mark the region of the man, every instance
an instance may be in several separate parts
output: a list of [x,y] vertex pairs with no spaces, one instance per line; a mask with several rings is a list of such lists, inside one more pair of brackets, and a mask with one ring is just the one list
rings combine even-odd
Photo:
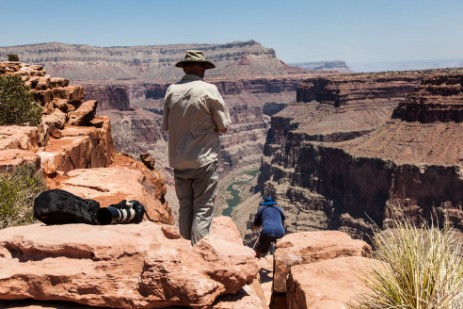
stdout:
[[275,205],[278,203],[272,199],[273,198],[269,196],[265,197],[264,201],[259,204],[261,207],[259,208],[253,223],[253,229],[255,230],[262,227],[262,230],[255,246],[256,256],[258,258],[267,253],[270,247],[271,243],[284,236],[285,234],[284,223],[285,217],[281,208]]
[[201,51],[188,50],[186,54],[184,60],[177,63],[176,67],[183,68],[185,74],[182,80],[170,86],[166,91],[163,119],[163,130],[169,132],[168,146],[170,166],[174,168],[174,173],[176,193],[179,200],[179,226],[180,234],[185,238],[191,240],[192,245],[196,244],[201,238],[208,234],[213,216],[214,201],[217,189],[218,176],[217,171],[219,158],[221,149],[219,135],[226,132],[231,123],[229,112],[216,86],[202,81],[206,70],[215,68],[214,64],[206,59]]

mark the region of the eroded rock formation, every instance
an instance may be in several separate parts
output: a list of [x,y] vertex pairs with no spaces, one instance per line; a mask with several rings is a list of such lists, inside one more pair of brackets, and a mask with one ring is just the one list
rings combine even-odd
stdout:
[[[291,106],[272,117],[272,126],[269,132],[259,182],[260,191],[275,194],[288,215],[289,230],[293,231],[317,229],[340,229],[358,237],[363,237],[371,232],[368,222],[372,220],[381,227],[387,224],[393,210],[399,208],[418,221],[419,215],[428,219],[432,210],[437,212],[441,223],[445,213],[454,225],[461,229],[463,196],[462,157],[463,152],[462,143],[461,109],[463,105],[461,70],[422,72],[426,78],[405,100],[406,91],[417,83],[419,74],[412,72],[411,77],[405,73],[389,76],[369,74],[372,78],[360,83],[356,75],[346,78],[358,81],[350,84],[334,80],[332,85],[329,80],[311,79],[305,81],[298,89],[299,99],[309,102]],[[405,74],[407,78],[401,78],[400,74]]]
[[126,111],[130,109],[130,92],[128,84],[110,84],[106,85],[98,83],[82,83],[83,87],[85,88],[84,99],[88,100],[93,99],[98,99],[98,111],[113,109],[121,111]]
[[210,71],[213,76],[260,76],[283,75],[304,72],[302,68],[292,67],[287,65],[277,58],[274,50],[263,46],[257,42],[252,40],[244,42],[236,42],[225,44],[195,44],[121,47],[100,47],[85,45],[75,45],[60,43],[47,43],[6,47],[0,47],[0,58],[6,59],[7,54],[14,53],[19,55],[22,61],[33,63],[40,63],[46,65],[47,69],[52,75],[65,77],[69,79],[86,81],[93,80],[126,80],[159,81],[163,82],[176,80],[181,77],[182,71],[174,67],[175,63],[184,57],[185,50],[196,49],[203,50],[209,59],[217,65],[217,69]]
[[20,76],[26,85],[30,87],[43,111],[42,122],[38,127],[23,126],[0,126],[0,171],[13,170],[16,166],[27,164],[36,169],[40,168],[47,177],[48,188],[59,187],[84,197],[98,200],[102,206],[117,203],[124,199],[135,199],[143,203],[151,219],[157,222],[172,223],[174,219],[165,199],[166,192],[165,181],[157,170],[149,170],[142,164],[130,158],[115,154],[109,117],[95,116],[97,100],[83,100],[83,88],[79,86],[69,86],[69,80],[50,76],[39,66],[16,62],[0,63],[0,71],[8,75]]

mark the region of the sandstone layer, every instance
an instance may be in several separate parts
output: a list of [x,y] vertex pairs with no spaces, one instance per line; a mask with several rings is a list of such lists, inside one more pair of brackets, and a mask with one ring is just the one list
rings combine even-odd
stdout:
[[[384,76],[373,78],[377,82],[383,78],[387,85],[370,89],[371,83],[365,82],[368,91],[362,92],[352,83],[349,91],[342,87],[325,83],[321,92],[315,85],[315,80],[307,80],[298,88],[299,98],[308,101],[286,109],[272,117],[272,122],[264,152],[264,158],[258,185],[262,192],[275,194],[288,215],[289,230],[339,229],[357,237],[365,237],[371,233],[371,220],[381,227],[388,224],[393,212],[398,209],[417,221],[428,218],[434,210],[442,223],[448,219],[456,228],[462,229],[463,178],[462,173],[463,158],[461,113],[462,99],[462,70],[423,71],[425,78],[408,97],[398,100],[398,92],[405,97],[405,87],[410,88],[418,79],[405,86],[403,79],[393,82]],[[389,116],[385,111],[379,112],[384,108],[390,111]],[[353,75],[353,81],[359,75]]]
[[300,265],[292,267],[288,280],[287,301],[288,309],[308,309],[312,308],[335,309],[349,308],[347,306],[354,308],[358,307],[358,302],[364,293],[370,292],[370,289],[366,286],[365,281],[367,276],[371,275],[372,271],[381,268],[382,265],[380,261],[359,256],[353,256],[349,257],[341,257],[303,265]]
[[211,234],[192,248],[189,241],[182,239],[173,227],[159,225],[149,222],[138,224],[96,226],[81,224],[66,225],[66,233],[62,233],[63,226],[45,226],[41,224],[10,228],[0,231],[0,260],[0,298],[5,300],[25,299],[69,301],[92,306],[127,308],[157,308],[169,306],[189,306],[195,308],[204,308],[212,305],[219,295],[239,292],[246,284],[252,283],[258,271],[252,250],[243,246],[240,237],[232,237],[238,232],[229,219],[217,218],[212,225],[219,224],[220,228],[213,229]]
[[69,80],[48,75],[41,65],[33,65],[17,62],[0,62],[0,73],[8,75],[19,76],[31,90],[37,103],[42,106],[42,122],[38,127],[22,126],[0,126],[0,171],[10,171],[20,165],[28,164],[35,169],[40,169],[45,174],[49,188],[62,188],[80,196],[97,200],[103,207],[127,199],[134,199],[143,203],[150,218],[156,222],[173,223],[173,215],[165,200],[166,188],[164,180],[158,171],[148,169],[142,164],[130,158],[115,154],[109,117],[95,116],[98,100],[84,100],[84,89],[80,86],[69,86]]
[[9,126],[0,128],[0,152],[9,149],[15,149],[32,151],[39,156],[42,170],[48,175],[54,175],[58,172],[65,173],[73,169],[81,168],[104,167],[109,165],[114,150],[109,119],[105,117],[95,117],[98,102],[94,100],[83,100],[83,88],[79,86],[69,86],[69,80],[62,78],[52,77],[39,65],[33,65],[17,62],[0,62],[0,71],[7,75],[17,76],[21,78],[25,85],[29,87],[34,96],[36,103],[42,106],[42,123],[37,127],[31,127]]
[[217,69],[211,71],[212,75],[218,76],[223,75],[232,76],[285,75],[293,73],[305,72],[303,68],[290,67],[277,58],[274,50],[263,46],[257,42],[252,40],[244,42],[234,42],[226,44],[191,44],[115,47],[99,47],[86,45],[68,44],[55,42],[38,44],[6,47],[0,47],[0,58],[6,59],[7,54],[13,53],[18,54],[21,60],[25,62],[44,64],[52,75],[65,77],[74,80],[138,80],[174,81],[181,77],[181,70],[174,67],[175,63],[183,59],[186,50],[193,49],[203,50],[209,59],[216,64]]
[[324,260],[334,259],[338,257],[355,256],[370,257],[372,253],[372,249],[365,241],[352,239],[349,235],[338,231],[317,231],[313,232],[305,232],[290,234],[285,236],[277,242],[276,250],[274,256],[274,266],[273,289],[276,292],[287,292],[287,277],[290,271],[295,265],[308,264]]

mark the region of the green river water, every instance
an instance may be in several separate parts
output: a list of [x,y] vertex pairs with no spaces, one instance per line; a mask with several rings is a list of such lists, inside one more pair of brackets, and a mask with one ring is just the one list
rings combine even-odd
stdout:
[[235,189],[235,187],[241,187],[246,184],[247,184],[257,175],[259,170],[257,169],[255,170],[251,170],[244,173],[245,175],[249,175],[253,177],[249,179],[242,181],[236,181],[231,183],[226,189],[230,193],[232,197],[231,198],[226,200],[228,206],[227,208],[223,210],[222,215],[227,216],[231,216],[232,210],[233,212],[234,207],[242,202],[242,199],[240,195],[240,191]]

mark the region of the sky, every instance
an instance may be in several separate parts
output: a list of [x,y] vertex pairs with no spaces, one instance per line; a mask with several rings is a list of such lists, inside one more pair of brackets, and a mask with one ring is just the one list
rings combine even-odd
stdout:
[[448,59],[463,59],[463,0],[286,0],[282,1],[268,0],[106,0],[0,0],[0,46],[9,46],[49,42],[57,42],[103,46],[155,45],[189,43],[226,43],[237,41],[255,40],[276,51],[277,57],[288,63],[332,60],[339,59],[349,63],[360,62]]

